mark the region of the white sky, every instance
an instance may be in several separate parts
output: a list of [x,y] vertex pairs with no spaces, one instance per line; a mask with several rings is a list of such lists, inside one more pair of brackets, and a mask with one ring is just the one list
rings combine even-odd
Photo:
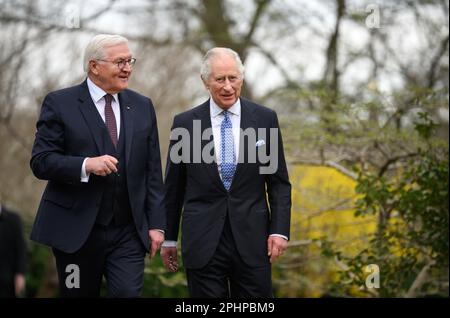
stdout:
[[[262,25],[260,29],[260,43],[273,54],[292,78],[300,78],[302,83],[320,79],[322,75],[325,61],[324,54],[328,40],[311,33],[311,26],[328,36],[334,27],[334,1],[276,0],[273,5],[298,10],[298,19],[289,22],[300,25],[295,33],[280,36],[276,34],[271,37],[271,30]],[[32,53],[32,60],[48,58],[49,62],[46,67],[58,74],[63,70],[70,69],[66,78],[58,80],[61,84],[72,81],[76,77],[82,76],[82,55],[84,48],[91,36],[80,32],[79,36],[67,38],[57,36],[46,42],[40,44]],[[389,34],[391,40],[400,59],[404,58],[419,63],[418,57],[411,56],[411,52],[417,52],[427,44],[418,27],[414,25],[414,18],[410,13],[399,14],[396,31]],[[256,50],[252,50],[246,64],[246,81],[252,84],[255,94],[259,95],[283,83],[283,78],[278,70]],[[167,26],[162,21],[157,25],[149,21],[145,24],[141,23],[139,11],[130,19],[111,11],[95,21],[90,27],[113,33],[140,33],[157,32],[171,26],[172,20],[167,20]],[[343,55],[350,49],[356,51],[364,48],[369,38],[366,26],[362,23],[358,24],[344,20],[341,31],[341,40],[346,46],[340,49]],[[95,2],[84,0],[71,0],[67,8],[56,16],[48,17],[47,22],[62,24],[75,21],[69,15],[80,13],[82,17],[89,16],[110,1],[104,0]],[[350,92],[355,90],[358,84],[367,78],[371,65],[367,60],[359,60],[352,64],[342,78],[342,87]],[[391,73],[380,74],[379,89],[385,92],[402,85],[400,77],[396,76],[393,68]],[[243,21],[252,14],[253,8],[250,1],[230,0],[231,7],[240,10],[235,16]],[[120,0],[113,5],[116,10],[138,8],[148,2],[144,0]],[[367,1],[353,0],[347,7],[349,12],[365,13]],[[381,13],[381,28],[385,27],[383,23],[383,16],[389,8],[385,5],[380,5]],[[32,63],[30,71],[39,78],[38,63]],[[72,63],[70,54],[78,56],[79,66],[75,67],[67,63]],[[437,19],[443,19],[443,25],[448,22],[438,12],[428,11]],[[55,3],[49,0],[40,0],[42,8]],[[301,26],[304,21],[309,22],[308,26]],[[70,40],[70,52],[66,47]],[[378,0],[372,3],[387,3]],[[248,25],[244,23],[242,29]]]

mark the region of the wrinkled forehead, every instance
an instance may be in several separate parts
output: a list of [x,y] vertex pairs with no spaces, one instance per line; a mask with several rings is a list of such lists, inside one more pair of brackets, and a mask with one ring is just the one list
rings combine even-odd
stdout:
[[127,43],[120,43],[122,44],[110,45],[112,46],[107,46],[104,48],[104,52],[107,58],[115,59],[124,58],[130,58],[132,55]]
[[210,65],[211,73],[214,74],[235,74],[233,75],[239,74],[239,69],[236,60],[232,57],[228,55],[224,54],[212,58],[210,61]]

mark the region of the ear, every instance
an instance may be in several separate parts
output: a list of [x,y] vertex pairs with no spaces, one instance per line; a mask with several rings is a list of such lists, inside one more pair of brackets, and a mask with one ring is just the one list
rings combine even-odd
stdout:
[[90,72],[94,74],[94,75],[98,75],[99,74],[98,67],[99,64],[94,60],[91,60],[89,63],[89,68]]
[[209,84],[204,80],[202,76],[200,76],[203,83],[206,89],[209,91]]

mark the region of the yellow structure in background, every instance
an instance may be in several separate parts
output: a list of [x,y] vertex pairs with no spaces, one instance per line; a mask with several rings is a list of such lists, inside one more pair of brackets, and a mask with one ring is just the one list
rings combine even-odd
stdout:
[[371,235],[376,230],[376,216],[354,217],[356,197],[355,191],[356,181],[333,168],[321,166],[297,165],[291,167],[289,172],[292,185],[292,204],[291,240],[289,249],[275,268],[274,283],[278,297],[320,297],[327,294],[329,283],[334,280],[339,269],[337,262],[328,259],[321,254],[320,242],[324,239],[333,242],[333,246],[347,255],[354,255],[366,247]]

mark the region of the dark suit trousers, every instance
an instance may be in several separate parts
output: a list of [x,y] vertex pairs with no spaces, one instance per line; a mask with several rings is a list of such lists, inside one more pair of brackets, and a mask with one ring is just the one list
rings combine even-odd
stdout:
[[[143,284],[143,277],[145,254],[146,252],[144,248],[133,223],[123,226],[115,226],[113,221],[109,226],[95,225],[88,239],[81,249],[76,252],[71,254],[63,252],[54,248],[53,251],[55,257],[59,280],[60,297],[99,297],[102,278],[104,274],[107,283],[108,297],[139,297]],[[79,270],[79,288],[68,288],[66,283],[66,279],[73,284],[73,270],[66,272],[69,264],[74,264],[78,266]],[[69,283],[69,287],[74,286]]]
[[273,297],[271,277],[271,266],[268,258],[267,265],[260,267],[251,267],[243,262],[236,247],[228,217],[226,220],[221,238],[215,253],[212,258],[206,266],[200,269],[187,269],[186,271],[190,296],[196,298],[226,298],[230,297],[237,298],[253,298],[260,297],[268,298]]

